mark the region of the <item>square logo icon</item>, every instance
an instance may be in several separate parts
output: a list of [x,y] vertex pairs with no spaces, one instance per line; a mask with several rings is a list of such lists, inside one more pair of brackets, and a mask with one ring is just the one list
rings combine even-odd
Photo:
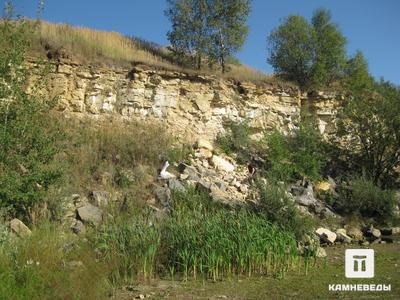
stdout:
[[345,274],[346,278],[374,278],[374,249],[346,249],[345,254]]

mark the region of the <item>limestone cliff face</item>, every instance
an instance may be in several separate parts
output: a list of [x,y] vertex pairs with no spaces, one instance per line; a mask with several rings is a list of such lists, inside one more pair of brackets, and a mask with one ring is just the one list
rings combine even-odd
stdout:
[[[132,70],[95,68],[74,63],[61,63],[48,76],[47,92],[51,95],[59,97],[59,109],[75,116],[102,118],[109,116],[116,116],[129,120],[151,120],[161,121],[176,134],[193,140],[200,136],[205,137],[210,140],[215,138],[217,134],[224,131],[224,125],[228,120],[239,121],[248,120],[251,126],[259,130],[277,128],[287,133],[297,126],[302,106],[308,105],[320,120],[320,131],[332,130],[333,123],[337,110],[335,96],[322,93],[307,95],[303,94],[296,88],[285,88],[277,85],[265,86],[257,86],[251,83],[237,82],[212,76],[186,74],[177,72],[154,70],[136,66]],[[37,78],[32,78],[30,85],[34,85]]]

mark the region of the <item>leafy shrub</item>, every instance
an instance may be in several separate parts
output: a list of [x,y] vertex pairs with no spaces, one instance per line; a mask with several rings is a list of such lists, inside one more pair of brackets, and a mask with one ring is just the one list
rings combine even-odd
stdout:
[[251,140],[250,135],[253,133],[251,128],[246,121],[240,123],[231,121],[228,125],[228,132],[223,135],[219,135],[216,140],[217,144],[227,155],[236,154],[236,158],[239,163],[243,163],[249,160],[254,156],[262,156],[264,150],[264,146],[262,143]]
[[9,243],[0,245],[0,294],[2,299],[96,299],[105,299],[109,286],[107,280],[107,267],[96,260],[94,251],[85,243],[72,240],[71,236],[60,233],[58,228],[48,225],[41,225],[38,229],[34,230],[31,237],[22,240],[16,239]]
[[298,130],[292,135],[286,136],[277,131],[271,134],[267,138],[267,157],[270,165],[269,172],[269,177],[273,180],[289,182],[299,178],[306,177],[313,180],[319,179],[321,174],[322,169],[327,160],[324,143],[318,130],[313,122],[305,119],[301,122]]
[[287,195],[283,187],[275,184],[259,184],[259,194],[260,192],[259,204],[257,208],[270,222],[277,224],[286,230],[293,232],[297,240],[302,239],[306,234],[311,232],[313,223],[311,218],[301,215],[295,206],[294,202]]
[[224,135],[219,135],[216,141],[219,146],[225,153],[229,155],[229,154],[242,151],[248,147],[250,143],[249,134],[250,136],[250,128],[246,122],[238,123],[232,121],[228,123],[228,132]]
[[268,146],[267,155],[270,166],[268,172],[269,178],[279,181],[283,181],[287,182],[291,180],[295,177],[295,167],[290,159],[292,156],[289,138],[285,136],[281,133],[277,131],[275,131],[267,137],[267,142]]
[[26,93],[25,86],[29,73],[27,68],[23,63],[29,45],[27,37],[30,27],[23,21],[14,21],[6,19],[0,22],[0,33],[1,37],[0,46],[0,174],[0,208],[8,208],[10,214],[31,222],[31,215],[36,209],[43,204],[46,191],[61,177],[61,169],[54,168],[51,164],[56,153],[60,151],[60,141],[63,137],[63,133],[51,110],[56,102],[52,99],[43,98],[35,89],[31,94]]
[[363,217],[370,217],[375,218],[379,221],[388,221],[393,215],[396,200],[394,191],[390,190],[384,190],[377,186],[370,180],[364,177],[359,177],[352,180],[347,187],[342,188],[340,195],[334,205],[339,210],[345,213],[350,214],[360,215]]

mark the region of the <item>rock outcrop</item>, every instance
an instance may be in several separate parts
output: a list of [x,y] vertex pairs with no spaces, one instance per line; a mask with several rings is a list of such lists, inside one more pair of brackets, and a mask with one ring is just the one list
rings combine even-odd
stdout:
[[[92,67],[68,61],[62,61],[48,76],[46,93],[59,99],[58,109],[78,117],[100,118],[114,115],[127,120],[137,120],[160,121],[177,135],[186,137],[193,142],[202,137],[201,147],[206,146],[203,140],[213,140],[217,134],[224,131],[224,125],[227,120],[240,121],[247,120],[252,128],[259,129],[278,129],[284,132],[289,132],[297,126],[302,106],[312,106],[312,110],[317,116],[321,132],[328,133],[333,130],[338,106],[337,95],[330,93],[317,93],[309,94],[301,93],[298,88],[280,84],[270,84],[256,85],[252,83],[219,78],[208,75],[194,75],[177,72],[158,70],[137,66],[130,70],[125,69]],[[32,75],[30,79],[30,87],[43,78]],[[212,151],[207,146],[205,150]]]

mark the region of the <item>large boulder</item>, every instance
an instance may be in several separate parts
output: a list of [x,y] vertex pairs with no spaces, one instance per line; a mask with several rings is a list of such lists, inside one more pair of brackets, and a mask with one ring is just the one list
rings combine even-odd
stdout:
[[233,172],[235,169],[234,165],[227,160],[219,156],[215,155],[214,155],[211,160],[212,163],[214,167],[218,170],[220,170],[226,172]]
[[171,179],[168,181],[168,185],[170,189],[176,191],[181,192],[185,192],[186,190],[186,189],[182,183],[179,180],[175,179]]
[[309,184],[307,188],[303,191],[303,193],[295,198],[295,201],[299,204],[305,206],[314,206],[316,205],[318,201],[314,196],[313,188],[311,184]]
[[334,243],[337,237],[336,233],[333,232],[328,229],[321,227],[315,231],[318,236],[319,237],[321,241],[332,244]]
[[92,195],[94,202],[94,204],[99,207],[103,207],[108,205],[110,201],[110,193],[106,191],[94,191],[93,190]]
[[337,236],[337,240],[340,242],[345,243],[351,243],[352,241],[351,237],[348,236],[346,230],[347,229],[341,228],[336,231]]
[[210,151],[214,151],[212,150],[214,149],[212,143],[210,141],[203,138],[199,138],[196,143],[198,148],[201,149],[206,149]]
[[14,219],[10,221],[10,227],[11,231],[21,238],[25,238],[30,236],[31,234],[31,230],[20,220],[16,218],[14,218]]
[[373,239],[380,239],[381,237],[381,232],[380,230],[375,228],[372,226],[368,229],[367,229],[365,233],[366,235],[367,236]]
[[346,227],[347,235],[356,241],[362,241],[364,238],[363,232],[358,228],[353,226]]
[[80,219],[83,223],[87,224],[91,224],[96,226],[100,224],[102,220],[103,215],[103,211],[99,208],[89,203],[88,203],[83,206],[77,209],[77,213]]

